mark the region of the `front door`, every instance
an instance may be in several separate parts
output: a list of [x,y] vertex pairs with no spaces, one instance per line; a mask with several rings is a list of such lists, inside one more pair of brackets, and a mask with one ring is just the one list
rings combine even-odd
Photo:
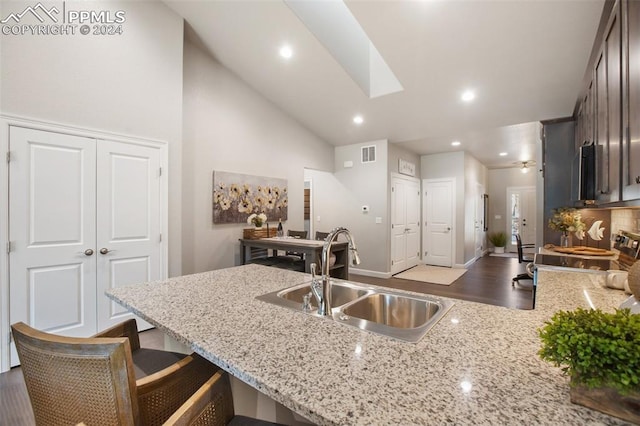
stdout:
[[414,179],[397,177],[392,177],[391,206],[391,273],[394,274],[417,265],[419,260],[420,244],[419,232],[420,206],[419,200],[420,198],[419,181]]
[[536,244],[536,191],[534,186],[528,187],[507,187],[507,207],[509,210],[506,215],[510,220],[509,228],[507,233],[508,237],[508,251],[517,252],[517,244],[515,234],[519,233],[521,237],[523,244]]
[[424,196],[424,204],[423,208],[424,214],[424,232],[423,236],[424,258],[425,264],[441,266],[451,267],[453,263],[454,223],[455,219],[454,215],[455,183],[453,179],[444,179],[440,180],[423,180]]

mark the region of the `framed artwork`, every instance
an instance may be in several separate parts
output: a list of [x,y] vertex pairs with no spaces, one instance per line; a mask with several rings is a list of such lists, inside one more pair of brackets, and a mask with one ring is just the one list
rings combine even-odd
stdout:
[[399,173],[402,174],[410,176],[415,176],[415,164],[405,160],[401,159],[399,159],[399,163],[398,168]]
[[257,176],[219,171],[213,171],[213,224],[236,223],[246,223],[248,216],[254,213],[264,213],[267,217],[267,221],[287,220],[288,204],[287,180],[283,179]]

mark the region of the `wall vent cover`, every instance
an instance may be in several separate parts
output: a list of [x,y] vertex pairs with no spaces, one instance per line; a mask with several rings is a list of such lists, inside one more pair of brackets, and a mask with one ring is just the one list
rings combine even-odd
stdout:
[[373,145],[371,146],[366,146],[362,147],[361,155],[361,159],[362,163],[376,162],[376,147],[377,146]]

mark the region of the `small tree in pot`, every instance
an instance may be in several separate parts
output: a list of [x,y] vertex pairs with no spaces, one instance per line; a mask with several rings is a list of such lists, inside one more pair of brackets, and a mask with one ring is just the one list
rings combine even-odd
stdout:
[[563,372],[571,378],[571,402],[640,424],[640,315],[631,314],[628,309],[618,310],[613,313],[606,313],[599,310],[587,310],[579,308],[574,311],[559,311],[538,331],[543,344],[539,354],[542,359],[562,368]]
[[490,234],[489,235],[489,240],[494,247],[494,253],[503,253],[507,243],[507,238],[506,233],[502,232],[495,232]]

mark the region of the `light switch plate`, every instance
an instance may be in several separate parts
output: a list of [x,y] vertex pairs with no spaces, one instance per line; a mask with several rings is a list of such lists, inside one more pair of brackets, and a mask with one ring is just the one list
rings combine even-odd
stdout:
[[375,223],[377,224],[381,224],[382,222],[382,217],[376,217],[375,219]]

